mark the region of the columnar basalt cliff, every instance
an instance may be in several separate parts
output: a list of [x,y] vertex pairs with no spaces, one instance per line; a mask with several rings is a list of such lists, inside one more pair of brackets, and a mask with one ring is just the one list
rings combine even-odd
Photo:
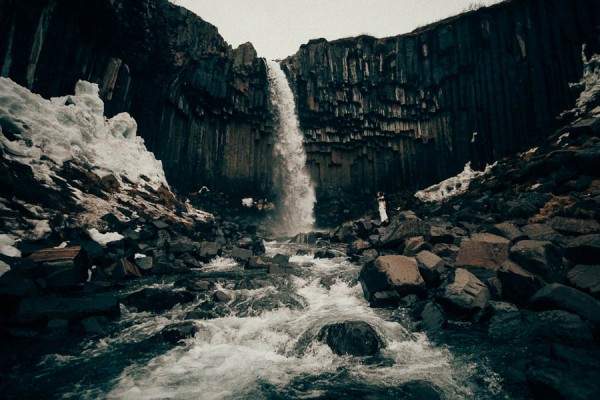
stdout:
[[190,12],[162,0],[88,0],[84,2],[60,0],[7,0],[0,3],[0,62],[1,74],[45,97],[71,93],[77,80],[84,79],[98,84],[108,117],[126,110],[137,120],[139,134],[146,139],[147,146],[161,160],[170,183],[179,191],[186,192],[204,186],[233,190],[262,190],[271,182],[271,165],[270,120],[266,66],[249,43],[232,50],[219,34],[217,29]]
[[295,86],[300,122],[306,136],[309,164],[321,193],[330,189],[362,190],[370,194],[379,189],[396,190],[422,187],[459,172],[467,161],[480,165],[526,148],[540,140],[542,133],[562,111],[572,106],[574,96],[568,83],[578,81],[582,74],[582,45],[586,43],[588,52],[597,51],[600,3],[593,0],[514,0],[451,18],[404,35],[382,39],[366,36],[329,42],[323,39],[311,41],[284,62],[287,74]]

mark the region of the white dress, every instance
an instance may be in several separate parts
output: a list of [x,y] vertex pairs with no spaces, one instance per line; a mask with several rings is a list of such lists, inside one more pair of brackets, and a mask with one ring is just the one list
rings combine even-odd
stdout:
[[386,203],[384,198],[379,198],[378,201],[378,207],[380,215],[381,222],[387,221],[388,219],[387,213],[386,210]]

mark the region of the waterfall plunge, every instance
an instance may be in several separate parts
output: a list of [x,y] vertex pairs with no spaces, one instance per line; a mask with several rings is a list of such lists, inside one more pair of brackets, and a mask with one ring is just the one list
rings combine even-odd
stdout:
[[267,61],[271,100],[277,112],[277,120],[278,124],[276,134],[275,154],[278,164],[275,175],[276,185],[280,191],[279,213],[281,218],[281,230],[287,234],[311,231],[314,223],[313,207],[316,200],[314,185],[311,179],[306,166],[306,156],[303,146],[303,134],[300,130],[295,108],[294,96],[284,73],[276,61]]

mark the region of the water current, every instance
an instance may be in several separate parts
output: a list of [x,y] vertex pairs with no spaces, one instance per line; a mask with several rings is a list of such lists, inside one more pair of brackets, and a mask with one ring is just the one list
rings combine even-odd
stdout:
[[[357,279],[360,267],[343,256],[331,259],[315,259],[304,245],[270,241],[267,245],[267,255],[289,254],[292,267],[289,274],[277,275],[247,270],[230,258],[219,258],[186,276],[188,280],[204,279],[215,283],[217,288],[231,296],[227,315],[218,318],[192,320],[199,332],[175,346],[152,340],[165,326],[184,320],[186,314],[207,300],[208,295],[200,294],[195,301],[161,313],[137,312],[122,305],[122,314],[110,332],[85,341],[75,351],[51,353],[33,367],[21,368],[17,365],[7,378],[17,382],[13,391],[34,394],[39,398],[88,399],[352,399],[402,399],[396,388],[407,382],[422,381],[430,383],[446,399],[503,399],[497,376],[486,367],[484,362],[455,355],[447,348],[435,346],[423,333],[411,331],[409,318],[398,310],[372,309],[366,302]],[[317,332],[326,324],[350,320],[364,321],[371,325],[386,345],[375,357],[337,356],[329,347],[316,339]],[[175,277],[152,281],[139,281],[139,287],[151,286],[183,291],[174,285]],[[295,256],[300,246],[309,254]],[[128,287],[123,294],[134,291],[137,287]]]

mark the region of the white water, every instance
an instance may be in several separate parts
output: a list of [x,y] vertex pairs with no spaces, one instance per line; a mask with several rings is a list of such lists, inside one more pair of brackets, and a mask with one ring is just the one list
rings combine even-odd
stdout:
[[[125,368],[106,397],[113,399],[237,399],[313,398],[338,389],[365,386],[380,389],[393,389],[407,382],[418,380],[432,382],[447,399],[483,398],[470,381],[474,366],[458,363],[446,349],[433,346],[424,334],[408,332],[400,323],[382,318],[381,311],[370,308],[364,299],[360,285],[353,279],[358,273],[358,267],[343,259],[316,260],[309,256],[292,256],[291,261],[310,271],[305,275],[280,277],[275,286],[236,290],[224,282],[220,288],[235,298],[234,304],[250,304],[286,292],[303,305],[302,309],[280,305],[269,310],[249,307],[245,314],[236,312],[232,316],[208,320],[195,320],[199,330],[195,337],[187,340],[185,344],[156,357],[145,363],[133,364]],[[337,356],[327,346],[313,338],[325,324],[347,320],[362,320],[372,325],[386,344],[376,361],[364,362],[365,357]],[[172,311],[172,317],[136,314],[136,324],[121,332],[118,341],[131,342],[158,332],[166,325],[182,318],[186,309]],[[235,262],[220,259],[208,270],[223,272],[240,272]],[[278,244],[271,243],[267,253],[282,253],[291,250],[272,247]],[[329,288],[321,283],[325,278],[336,278]],[[90,393],[92,398],[100,393]]]
[[280,161],[275,175],[278,182],[274,183],[282,192],[279,207],[282,225],[279,229],[288,234],[311,231],[314,223],[313,209],[316,199],[314,186],[306,166],[307,160],[303,145],[303,134],[300,129],[295,107],[294,96],[284,73],[277,62],[269,60],[268,65],[269,86],[272,101],[278,113],[278,123],[275,148],[276,158]]

